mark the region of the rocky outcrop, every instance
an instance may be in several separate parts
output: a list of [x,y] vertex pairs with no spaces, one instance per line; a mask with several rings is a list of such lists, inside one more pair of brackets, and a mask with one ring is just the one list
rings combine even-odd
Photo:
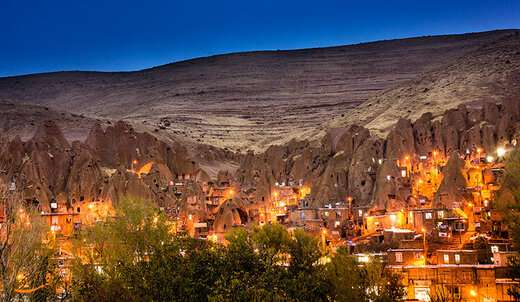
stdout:
[[[89,201],[101,201],[116,202],[123,196],[130,195],[154,200],[161,205],[171,204],[186,197],[174,194],[170,182],[179,179],[196,180],[202,173],[197,163],[188,156],[186,149],[178,144],[168,144],[147,133],[139,133],[126,123],[119,122],[104,129],[98,124],[93,127],[85,142],[76,141],[69,143],[55,122],[47,121],[40,126],[30,140],[24,142],[18,137],[11,139],[3,138],[3,143],[0,148],[0,167],[2,180],[7,183],[14,182],[26,201],[36,204],[43,210],[49,211],[51,201],[56,201],[69,207]],[[195,196],[201,192],[192,192]]]
[[[444,200],[462,199],[460,188],[465,186],[458,155],[481,148],[483,156],[494,151],[497,145],[516,142],[520,137],[520,103],[516,100],[509,100],[502,103],[477,106],[460,106],[438,117],[425,113],[415,122],[400,118],[385,140],[374,136],[364,127],[353,125],[348,127],[331,129],[320,142],[299,141],[293,140],[284,145],[270,147],[263,153],[250,152],[243,155],[207,147],[196,149],[202,152],[197,158],[206,162],[215,161],[240,160],[240,166],[214,173],[214,179],[219,183],[230,183],[241,190],[237,195],[246,195],[258,203],[269,201],[276,184],[303,185],[311,188],[310,202],[316,206],[345,200],[352,196],[353,205],[365,206],[373,204],[377,209],[399,208],[398,200],[413,200],[410,185],[401,177],[397,162],[408,156],[421,156],[436,153],[450,159],[443,172],[445,176],[434,202],[439,206],[448,206]],[[187,149],[175,142],[167,143],[150,134],[137,132],[128,124],[120,122],[104,127],[98,123],[93,127],[84,142],[69,142],[55,122],[44,122],[31,139],[24,141],[19,138],[0,138],[0,170],[2,180],[7,183],[15,181],[26,200],[36,203],[46,209],[54,199],[69,206],[86,201],[116,201],[123,196],[129,194],[154,200],[161,205],[182,203],[181,208],[204,212],[203,194],[197,184],[209,178],[197,161],[190,157]],[[181,197],[173,192],[171,181],[178,179],[196,184],[186,188]],[[199,197],[187,202],[186,195]]]
[[413,199],[411,190],[401,177],[396,162],[408,156],[430,155],[435,152],[450,159],[445,170],[446,175],[435,201],[440,207],[443,203],[442,196],[451,196],[450,200],[462,198],[461,190],[465,185],[465,180],[460,174],[461,167],[458,155],[481,148],[483,155],[494,152],[497,145],[508,144],[520,138],[520,100],[509,100],[496,104],[487,103],[482,105],[462,106],[446,111],[444,115],[436,117],[429,113],[423,114],[416,122],[401,118],[390,131],[386,140],[375,138],[366,128],[354,125],[344,128],[331,129],[317,146],[305,141],[299,142],[293,141],[286,145],[270,147],[266,152],[258,154],[250,153],[243,159],[237,173],[237,180],[242,186],[255,187],[261,192],[259,202],[268,198],[275,182],[301,182],[311,187],[313,204],[321,206],[330,202],[344,201],[349,196],[353,198],[354,205],[370,205],[373,201],[376,208],[387,209],[397,200],[408,200]]
[[[459,207],[466,198],[467,197],[464,191],[466,184],[466,179],[462,173],[462,169],[464,166],[464,160],[460,158],[459,154],[457,152],[453,152],[444,168],[443,174],[444,176],[435,197],[435,201],[434,206],[437,208],[448,208]],[[453,204],[455,203],[461,203],[459,204]]]

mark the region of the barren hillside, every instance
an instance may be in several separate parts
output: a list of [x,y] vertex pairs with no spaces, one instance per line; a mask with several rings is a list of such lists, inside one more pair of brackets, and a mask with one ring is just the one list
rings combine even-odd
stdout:
[[270,145],[284,143],[293,138],[318,138],[331,126],[341,126],[355,122],[363,124],[374,130],[384,130],[400,116],[416,117],[425,110],[439,112],[463,102],[502,98],[516,91],[518,80],[518,54],[515,48],[520,49],[518,32],[510,30],[458,35],[427,37],[377,42],[337,47],[288,51],[272,51],[229,54],[180,62],[140,71],[122,73],[64,72],[0,78],[0,101],[37,104],[94,118],[123,119],[164,136],[181,138],[191,142],[201,142],[220,147],[263,150]]

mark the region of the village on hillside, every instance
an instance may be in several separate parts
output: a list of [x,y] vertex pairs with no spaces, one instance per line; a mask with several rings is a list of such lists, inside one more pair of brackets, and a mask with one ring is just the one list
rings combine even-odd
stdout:
[[[504,159],[517,142],[513,141],[491,151],[478,147],[449,155],[436,151],[425,154],[408,154],[399,159],[372,158],[379,166],[385,161],[394,161],[398,170],[385,176],[385,181],[393,186],[384,199],[367,206],[358,206],[355,199],[348,197],[344,200],[328,200],[323,202],[324,206],[316,207],[310,201],[311,187],[302,181],[280,179],[272,188],[272,198],[267,200],[254,200],[254,193],[242,189],[237,183],[228,180],[199,182],[195,177],[188,174],[170,180],[159,191],[170,191],[177,197],[177,201],[160,204],[162,210],[175,221],[175,232],[186,232],[195,238],[226,244],[226,234],[233,229],[280,223],[289,230],[302,229],[320,239],[320,246],[326,255],[333,255],[338,248],[346,248],[361,264],[373,261],[383,261],[388,269],[400,275],[410,301],[429,301],[431,295],[441,286],[448,289],[448,296],[465,301],[511,301],[507,290],[518,283],[509,278],[507,273],[508,257],[515,256],[503,218],[494,205],[504,171]],[[72,209],[54,200],[48,209],[40,212],[48,223],[53,238],[60,247],[60,263],[65,273],[71,256],[70,238],[81,231],[82,225],[93,224],[113,214],[112,205],[103,201],[89,201]],[[151,173],[152,164],[132,160],[127,172],[141,178]],[[199,185],[203,190],[197,194],[193,193]],[[204,197],[203,204],[198,201],[201,192]],[[10,190],[16,190],[14,181]],[[327,262],[327,256],[321,260]]]

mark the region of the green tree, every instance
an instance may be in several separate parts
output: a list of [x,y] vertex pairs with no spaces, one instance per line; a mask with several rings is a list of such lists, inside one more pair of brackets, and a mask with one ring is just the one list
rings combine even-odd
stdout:
[[505,167],[504,174],[501,181],[501,189],[498,195],[496,206],[497,210],[501,213],[504,218],[504,224],[508,227],[509,233],[517,250],[520,250],[520,150],[516,149],[511,151],[505,163]]
[[[165,249],[174,249],[180,255],[181,248],[172,233],[172,223],[158,209],[147,202],[141,200],[126,198],[119,203],[116,212],[116,217],[85,229],[78,241],[77,246],[80,253],[74,268],[74,295],[77,300],[89,301],[94,300],[102,301],[125,300],[132,301],[151,300],[148,289],[155,284],[153,279],[148,279],[150,266],[157,262],[151,260],[161,256]],[[162,290],[161,287],[154,290]]]
[[[505,172],[501,182],[501,188],[497,200],[497,210],[499,210],[504,218],[504,222],[507,226],[509,234],[513,242],[514,248],[518,251],[520,251],[520,150],[516,149],[510,152],[505,164]],[[509,262],[510,268],[509,273],[509,277],[516,281],[520,280],[520,261],[518,257],[510,257]],[[520,289],[518,286],[514,286],[508,290],[508,294],[516,301],[520,301]]]
[[[331,258],[322,258],[318,240],[299,229],[290,233],[281,225],[271,225],[250,229],[237,228],[227,234],[227,246],[191,238],[184,234],[171,235],[171,223],[151,204],[143,201],[127,199],[123,201],[116,210],[116,217],[86,230],[78,242],[82,252],[74,269],[74,299],[80,301],[297,301],[398,301],[402,295],[398,278],[383,273],[384,269],[379,262],[360,267],[344,249]],[[327,264],[323,259],[331,259]]]
[[2,301],[16,301],[22,299],[39,300],[54,299],[57,287],[60,282],[59,274],[56,264],[53,260],[56,251],[54,241],[49,236],[49,227],[34,208],[24,206],[20,203],[21,197],[14,193],[2,190],[4,198],[3,203],[5,221],[1,224],[0,233],[0,272]]
[[402,301],[405,295],[405,289],[402,285],[399,276],[386,271],[385,270],[382,262],[374,258],[369,262],[362,265],[356,261],[352,255],[348,254],[345,249],[339,249],[337,253],[333,258],[326,271],[329,279],[332,285],[331,293],[334,301],[378,301],[382,302],[391,301]]
[[366,289],[362,275],[357,263],[353,257],[344,249],[339,249],[336,255],[332,259],[326,270],[327,278],[332,286],[332,295],[335,301],[343,302],[344,301],[361,301],[359,302],[367,301],[366,293]]

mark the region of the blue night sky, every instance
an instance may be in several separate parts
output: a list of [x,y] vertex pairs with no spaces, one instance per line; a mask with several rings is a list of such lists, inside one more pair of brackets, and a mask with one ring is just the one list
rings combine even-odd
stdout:
[[304,0],[294,1],[272,0],[140,0],[0,0],[0,76],[4,76],[49,71],[72,70],[135,70],[190,58],[237,51],[302,48],[348,44],[374,40],[426,35],[469,32],[508,28],[520,28],[520,0],[492,1],[466,0],[397,1]]

